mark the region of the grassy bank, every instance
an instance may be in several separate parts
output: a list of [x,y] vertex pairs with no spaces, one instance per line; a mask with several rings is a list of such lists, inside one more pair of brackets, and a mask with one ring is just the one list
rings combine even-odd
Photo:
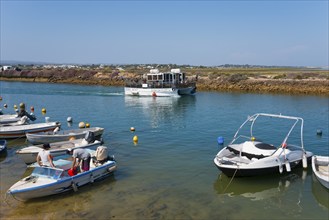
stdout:
[[[180,68],[186,73],[188,78],[193,79],[197,79],[197,85],[198,91],[231,91],[244,92],[267,93],[298,94],[323,95],[329,96],[329,71],[316,69],[290,68]],[[126,80],[136,79],[141,78],[142,74],[148,72],[148,69],[144,69],[130,68],[120,71],[114,68],[112,69],[80,69],[36,69],[16,71],[17,70],[8,70],[0,72],[0,80],[26,81],[37,82],[64,83],[93,85],[116,86],[123,86]]]

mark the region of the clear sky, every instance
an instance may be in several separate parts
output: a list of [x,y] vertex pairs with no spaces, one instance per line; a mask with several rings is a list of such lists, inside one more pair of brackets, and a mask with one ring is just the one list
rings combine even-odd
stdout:
[[135,1],[62,1],[58,0],[48,1],[33,1],[1,0],[1,60],[66,63],[93,64],[150,64],[148,63],[203,65],[209,66],[227,64],[272,65],[297,66],[328,66],[328,13],[329,9],[328,0],[292,1],[279,0],[238,1]]

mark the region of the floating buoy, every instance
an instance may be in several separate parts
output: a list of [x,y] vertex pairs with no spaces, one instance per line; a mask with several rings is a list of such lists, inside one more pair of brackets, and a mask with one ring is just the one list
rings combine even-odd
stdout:
[[25,110],[25,103],[20,103],[19,105],[21,110]]
[[287,172],[291,172],[291,168],[290,164],[288,160],[286,160],[285,163],[285,167]]
[[217,141],[219,145],[225,144],[224,143],[224,138],[220,136],[220,137],[217,138]]
[[306,169],[307,167],[307,159],[305,154],[303,154],[302,165],[303,163],[303,168]]
[[42,110],[42,114],[45,114],[46,113],[46,109],[44,108],[42,108],[41,112]]
[[322,130],[321,129],[317,129],[317,135],[321,136],[322,134]]
[[2,101],[2,96],[0,96],[0,101]]
[[89,128],[90,126],[89,122],[88,124],[87,122],[85,125],[86,128]]
[[80,122],[79,124],[79,128],[85,128],[86,127],[84,122]]
[[34,107],[32,105],[30,108],[31,113],[32,112],[34,112]]
[[251,141],[255,141],[257,139],[255,137],[251,137]]
[[7,104],[4,104],[4,108],[7,108],[8,107]]
[[67,122],[72,122],[73,121],[72,117],[68,117],[67,120]]
[[152,92],[152,96],[155,97],[157,96],[155,92]]
[[17,105],[15,103],[14,108],[15,109],[17,109]]
[[138,142],[138,136],[136,134],[133,138],[133,140],[135,143]]
[[134,129],[136,128],[132,127],[131,126],[130,131],[134,132],[136,130]]

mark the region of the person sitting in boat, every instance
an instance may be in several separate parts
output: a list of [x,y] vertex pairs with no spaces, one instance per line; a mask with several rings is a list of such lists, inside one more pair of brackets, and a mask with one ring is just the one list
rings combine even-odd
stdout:
[[90,169],[90,164],[91,156],[89,152],[85,149],[81,148],[74,149],[69,148],[67,151],[68,154],[72,155],[73,159],[72,166],[72,170],[75,170],[79,165],[80,167],[82,172],[87,171]]
[[51,148],[49,144],[47,143],[48,144],[43,144],[43,150],[38,153],[37,158],[37,163],[41,166],[49,166],[55,168],[55,166],[53,162],[52,157],[50,154],[50,153],[49,149]]
[[32,113],[30,115],[27,111],[26,113],[25,106],[25,104],[24,103],[20,103],[20,110],[18,114],[18,117],[22,117],[24,116],[28,117],[31,121],[35,121],[36,120],[36,116]]

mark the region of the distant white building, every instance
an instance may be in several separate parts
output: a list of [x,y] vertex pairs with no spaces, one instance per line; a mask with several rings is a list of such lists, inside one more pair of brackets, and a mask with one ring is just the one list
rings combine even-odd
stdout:
[[13,68],[12,66],[2,66],[1,70],[2,68],[3,72],[5,70],[9,70]]

